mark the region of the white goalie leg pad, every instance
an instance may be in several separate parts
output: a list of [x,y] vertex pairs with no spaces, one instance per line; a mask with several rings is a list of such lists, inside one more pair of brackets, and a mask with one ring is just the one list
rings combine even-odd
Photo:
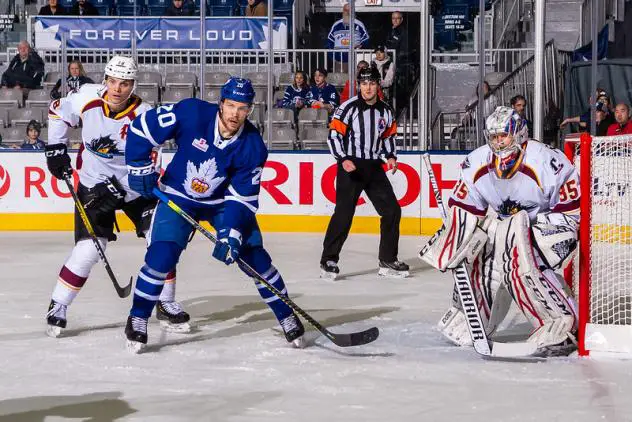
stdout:
[[577,221],[572,217],[562,213],[542,213],[537,215],[536,222],[531,226],[533,237],[534,245],[545,265],[553,270],[565,267],[573,257],[577,249]]
[[449,212],[449,215],[441,229],[436,233],[432,237],[419,253],[419,257],[430,265],[442,271],[455,268],[462,262],[471,262],[476,257],[487,241],[487,234],[478,226],[479,222],[479,218],[473,214],[458,207],[452,207]]
[[523,210],[511,217],[500,222],[496,230],[496,259],[501,277],[517,305],[528,320],[532,323],[536,330],[529,340],[534,342],[540,347],[558,344],[566,340],[567,336],[575,330],[576,316],[574,302],[564,290],[552,271],[541,271],[538,261],[531,243],[529,218],[527,212]]

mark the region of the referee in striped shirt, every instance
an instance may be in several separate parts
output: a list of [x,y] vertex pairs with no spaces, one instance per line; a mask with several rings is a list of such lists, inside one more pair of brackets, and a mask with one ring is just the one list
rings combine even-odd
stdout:
[[384,157],[387,161],[387,167],[394,174],[397,170],[395,139],[397,130],[392,108],[378,98],[380,75],[376,68],[372,67],[358,71],[357,78],[359,95],[351,98],[336,109],[331,122],[328,143],[331,151],[338,163],[336,185],[336,205],[325,236],[321,261],[321,277],[335,279],[339,271],[338,265],[339,255],[350,230],[357,202],[362,192],[365,192],[380,216],[379,274],[384,276],[399,277],[408,277],[409,266],[397,260],[401,210],[389,181],[382,166]]

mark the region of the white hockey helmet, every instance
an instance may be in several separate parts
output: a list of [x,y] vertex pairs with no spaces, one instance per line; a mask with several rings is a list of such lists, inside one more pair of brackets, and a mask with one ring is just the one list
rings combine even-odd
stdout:
[[498,106],[495,110],[486,120],[485,136],[489,146],[495,155],[498,156],[501,170],[506,170],[511,168],[514,164],[520,150],[520,145],[524,143],[528,137],[528,131],[524,121],[520,115],[510,107],[502,106]]
[[108,76],[120,79],[127,80],[136,80],[138,72],[138,67],[134,59],[130,57],[120,56],[117,55],[110,59],[105,68],[105,76]]

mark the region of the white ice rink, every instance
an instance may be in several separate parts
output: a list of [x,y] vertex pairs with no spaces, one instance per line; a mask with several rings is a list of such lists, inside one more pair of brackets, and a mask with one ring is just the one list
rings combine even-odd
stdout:
[[[72,233],[0,233],[0,422],[104,421],[312,421],[316,422],[355,421],[460,421],[464,422],[523,421],[554,422],[632,421],[632,361],[598,361],[565,357],[540,363],[484,361],[470,349],[459,349],[446,344],[433,327],[450,300],[451,276],[433,271],[415,257],[423,239],[403,236],[400,243],[400,258],[412,265],[412,277],[405,280],[380,279],[376,274],[377,236],[352,235],[345,246],[340,264],[344,279],[329,283],[317,278],[322,235],[304,234],[264,234],[266,245],[286,281],[292,299],[335,333],[378,326],[382,333],[371,345],[341,350],[314,331],[308,332],[312,347],[295,351],[272,328],[277,326],[272,314],[261,302],[253,284],[234,267],[227,267],[210,258],[210,244],[197,235],[178,266],[178,297],[191,314],[198,330],[191,334],[163,334],[154,319],[149,326],[149,346],[146,353],[132,356],[125,350],[123,328],[132,298],[121,300],[116,295],[100,263],[69,311],[69,325],[64,338],[52,339],[44,335],[44,316],[57,275],[72,245]],[[145,242],[125,232],[106,252],[121,281],[136,273],[142,262]]]

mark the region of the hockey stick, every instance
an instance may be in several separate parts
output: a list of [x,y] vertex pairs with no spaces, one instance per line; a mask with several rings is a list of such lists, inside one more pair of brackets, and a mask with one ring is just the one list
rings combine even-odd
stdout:
[[73,198],[75,205],[84,224],[89,234],[89,236],[96,248],[100,258],[104,264],[107,273],[119,297],[124,298],[130,295],[132,286],[133,277],[130,277],[130,281],[128,285],[124,287],[121,287],[114,274],[110,266],[103,249],[100,244],[95,233],[92,225],[85,210],[83,205],[74,189],[73,185],[71,181],[71,176],[65,176],[64,180]]
[[[527,357],[533,354],[537,351],[537,344],[530,342],[520,342],[504,343],[494,342],[489,340],[484,328],[478,307],[476,303],[469,274],[463,262],[452,271],[455,282],[455,286],[464,312],[475,351],[481,355],[485,356],[500,357]],[[447,214],[442,201],[442,197],[433,171],[429,153],[424,153],[423,157],[435,198],[443,220],[447,219]]]
[[[379,335],[379,331],[376,326],[364,331],[345,334],[335,334],[331,332],[323,326],[266,280],[256,271],[239,257],[238,263],[250,276],[258,281],[265,286],[268,290],[276,295],[279,299],[302,317],[337,346],[342,347],[357,346],[367,344],[376,340]],[[163,192],[155,188],[153,192],[157,197],[207,238],[214,244],[218,242],[217,238],[166,196]]]

